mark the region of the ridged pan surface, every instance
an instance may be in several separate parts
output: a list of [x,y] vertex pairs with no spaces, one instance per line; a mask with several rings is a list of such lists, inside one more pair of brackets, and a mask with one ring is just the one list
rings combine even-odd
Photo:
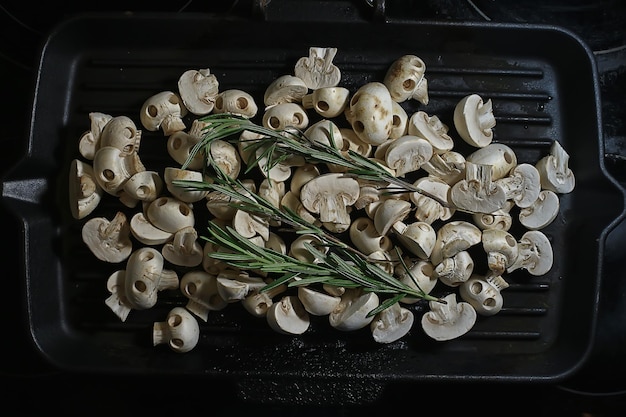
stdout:
[[[268,384],[260,391],[258,381],[308,381],[314,394],[319,381],[369,381],[375,385],[390,382],[414,381],[469,380],[554,381],[569,375],[585,360],[594,329],[601,258],[602,232],[608,222],[597,210],[605,203],[610,186],[601,163],[597,82],[591,54],[575,36],[554,27],[401,22],[373,23],[271,22],[216,19],[210,16],[114,15],[75,18],[58,27],[44,47],[35,95],[28,155],[16,167],[3,192],[25,225],[25,275],[31,331],[36,345],[49,360],[61,368],[111,373],[161,373],[202,375],[226,378],[239,384],[245,395],[280,396]],[[552,140],[559,140],[570,155],[569,163],[577,178],[575,191],[560,197],[561,209],[557,219],[544,230],[554,248],[554,265],[547,275],[533,277],[521,270],[506,276],[510,286],[503,291],[504,307],[495,317],[481,317],[467,335],[451,341],[437,343],[424,335],[418,325],[409,335],[390,345],[375,344],[368,330],[341,332],[331,328],[325,317],[313,317],[310,330],[299,336],[283,336],[272,331],[263,319],[254,318],[237,304],[209,314],[208,322],[200,324],[201,338],[195,350],[184,354],[173,353],[165,346],[152,347],[152,322],[163,321],[170,308],[187,302],[178,291],[163,291],[153,309],[132,312],[123,323],[105,306],[107,276],[124,266],[97,261],[80,239],[82,222],[71,218],[67,194],[68,170],[72,159],[79,158],[78,139],[89,126],[89,112],[130,116],[140,127],[139,110],[145,99],[161,90],[176,90],[178,77],[187,69],[210,68],[220,81],[220,90],[236,88],[249,92],[262,107],[264,88],[278,76],[293,73],[294,63],[314,46],[338,48],[334,63],[343,71],[341,84],[353,92],[367,81],[381,81],[391,62],[405,54],[415,54],[426,62],[430,101],[426,107],[416,102],[404,103],[409,113],[420,109],[437,116],[454,131],[452,119],[453,106],[466,94],[475,93],[492,100],[496,119],[495,141],[512,146],[520,162],[534,163],[548,153]],[[165,150],[166,138],[160,133],[143,130],[140,151],[143,163],[158,170],[172,163]],[[118,200],[107,195],[92,216],[110,216],[121,207]],[[428,306],[419,303],[410,307],[419,318]],[[511,231],[518,238],[524,230],[516,225]],[[196,224],[200,235],[204,234],[202,223]]]

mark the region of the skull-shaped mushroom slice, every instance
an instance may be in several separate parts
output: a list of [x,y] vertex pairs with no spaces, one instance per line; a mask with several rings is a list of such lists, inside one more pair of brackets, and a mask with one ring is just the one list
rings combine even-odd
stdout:
[[553,222],[558,215],[560,207],[560,201],[557,194],[549,190],[542,190],[533,204],[520,210],[518,217],[521,224],[530,230],[538,230],[546,227]]
[[266,89],[264,95],[264,103],[267,108],[277,104],[291,102],[301,102],[303,98],[308,92],[308,88],[304,81],[297,76],[289,75],[282,75],[271,82]]
[[481,242],[482,232],[478,227],[468,221],[460,220],[455,220],[446,223],[437,230],[437,239],[430,258],[433,265],[437,265],[446,258],[450,258],[460,252],[464,251]]
[[422,59],[414,55],[404,55],[394,61],[387,71],[383,81],[389,90],[394,101],[398,102],[402,102],[413,98],[425,105],[429,102],[427,86],[427,80],[425,76],[426,65]]
[[547,236],[542,232],[538,230],[532,230],[525,233],[518,241],[518,258],[507,268],[507,272],[510,273],[521,268],[527,270],[531,275],[538,276],[546,274],[552,268],[553,262],[553,251],[552,246]]
[[535,165],[540,175],[542,188],[557,193],[564,194],[573,191],[575,184],[575,176],[569,166],[569,156],[560,143],[561,142],[554,140],[550,149],[550,154],[543,157]]
[[460,286],[459,294],[463,300],[471,304],[479,315],[490,316],[497,314],[503,308],[503,299],[501,291],[509,286],[502,276],[493,274],[488,274],[485,278],[474,273],[467,281]]
[[476,213],[472,214],[472,220],[477,226],[483,230],[490,229],[497,229],[507,231],[509,231],[513,224],[513,220],[510,211],[515,205],[513,201],[507,200],[504,207],[491,213]]
[[191,69],[183,72],[179,78],[178,83],[178,90],[184,105],[192,114],[201,116],[208,114],[213,110],[217,96],[219,92],[219,83],[216,76],[210,73],[210,69]]
[[438,301],[429,301],[430,311],[426,312],[422,317],[421,322],[422,327],[426,335],[437,341],[445,341],[454,339],[460,337],[470,331],[476,322],[477,316],[476,311],[472,305],[464,301],[458,302],[455,293],[451,293],[442,298],[445,303]]
[[130,117],[124,115],[113,117],[104,127],[101,133],[99,147],[112,146],[118,148],[124,154],[128,154],[139,151],[142,133],[141,130],[137,129],[136,125]]
[[311,93],[307,94],[302,97],[302,105],[304,109],[313,109],[316,113],[325,118],[333,118],[342,115],[349,102],[350,91],[344,87],[323,87],[315,90]]
[[[120,200],[126,201],[130,200],[148,202],[152,202],[161,194],[163,187],[163,181],[158,172],[145,170],[134,174],[124,183],[123,187],[124,194],[120,196]],[[126,205],[130,207],[134,207],[127,202]]]
[[189,226],[194,226],[195,220],[194,212],[189,204],[170,196],[162,196],[150,203],[146,210],[146,214],[148,221],[158,228],[167,232],[174,233],[183,228]]
[[309,124],[309,118],[304,108],[300,104],[291,102],[281,103],[269,108],[263,113],[262,124],[267,128],[278,131],[284,130],[289,128],[293,128],[303,130],[307,128]]
[[325,87],[336,87],[339,83],[341,79],[341,72],[339,68],[333,64],[333,60],[337,52],[337,48],[331,47],[309,47],[309,57],[302,57],[297,60],[294,67],[294,75],[302,80],[309,89],[314,90]]
[[256,289],[246,295],[241,301],[243,308],[255,317],[266,317],[267,314],[270,308],[274,303],[275,297],[285,292],[287,288],[287,284],[283,284],[267,289],[267,288],[256,290]]
[[195,348],[199,340],[200,331],[198,322],[194,316],[183,307],[173,307],[167,315],[166,321],[162,322],[154,322],[152,334],[154,347],[161,344],[167,344],[172,351],[179,353],[185,353],[190,351]]
[[466,162],[491,166],[491,179],[494,181],[506,177],[517,164],[517,156],[511,147],[502,143],[492,143],[484,147],[473,152],[466,157]]
[[489,269],[496,275],[502,275],[516,260],[518,256],[518,247],[517,242],[513,235],[506,231],[492,228],[483,230],[482,235],[482,243],[484,251],[487,253],[487,264]]
[[493,139],[493,129],[496,125],[496,121],[493,114],[492,103],[490,99],[484,102],[482,97],[477,94],[469,94],[459,101],[455,107],[453,120],[458,134],[464,141],[472,146],[480,148],[484,147],[491,143]]
[[143,104],[140,113],[140,120],[145,129],[152,131],[158,131],[160,128],[165,136],[169,136],[178,131],[183,131],[186,127],[183,118],[188,112],[179,95],[171,91],[163,91],[150,96]]
[[352,243],[358,250],[367,255],[377,251],[381,251],[386,252],[392,249],[393,243],[387,235],[382,235],[377,231],[373,220],[368,217],[359,217],[352,222],[349,229],[349,236]]
[[155,248],[149,247],[141,247],[132,252],[127,261],[126,266],[126,270],[124,283],[125,287],[125,293],[129,304],[133,309],[142,310],[151,308],[156,304],[159,291],[167,289],[177,289],[179,286],[179,280],[176,271],[164,269],[164,258]]
[[379,306],[379,296],[374,292],[365,292],[359,288],[347,288],[341,297],[341,301],[336,308],[329,316],[329,322],[332,327],[338,330],[345,331],[352,331],[360,329],[367,326],[373,321],[374,317],[369,315],[370,312]]
[[457,287],[468,280],[474,269],[474,262],[469,252],[463,250],[450,257],[444,258],[434,269],[433,275],[446,285],[452,287]]
[[169,155],[178,163],[188,169],[199,170],[205,167],[205,154],[201,149],[196,153],[194,148],[204,135],[204,130],[207,126],[207,122],[203,122],[199,119],[194,119],[188,132],[182,131],[178,131],[169,136],[167,140],[167,150]]
[[191,312],[206,322],[210,311],[218,311],[223,309],[229,304],[218,294],[216,276],[200,270],[192,270],[185,273],[180,280],[180,290],[188,300],[185,307]]
[[369,82],[359,88],[352,97],[344,113],[347,120],[356,134],[362,141],[375,146],[382,144],[389,138],[391,130],[393,127],[393,101],[385,85],[379,82]]
[[396,302],[389,307],[376,314],[373,321],[370,324],[370,329],[374,340],[378,343],[387,344],[398,340],[405,336],[412,328],[414,320],[414,314],[408,309]]
[[396,139],[407,134],[408,130],[409,117],[405,109],[396,101],[392,101],[392,127],[389,134],[389,139]]
[[219,93],[216,99],[213,112],[217,114],[231,114],[240,116],[246,118],[252,118],[258,113],[258,107],[252,95],[245,91],[238,89],[228,89]]
[[[434,274],[434,269],[432,264],[429,260],[421,259],[407,265],[406,270],[404,265],[396,267],[395,275],[397,275],[399,280],[404,284],[415,290],[421,291],[426,294],[429,294],[434,288],[439,280]],[[413,296],[406,296],[399,301],[405,304],[414,304],[420,301],[421,298]]]
[[347,177],[340,173],[327,173],[319,176],[311,180],[302,186],[300,194],[300,199],[304,207],[312,213],[318,213],[321,223],[333,223],[343,225],[349,225],[351,221],[348,207],[354,204],[359,195],[360,188],[358,183],[354,178]]
[[99,204],[102,198],[103,191],[95,179],[95,174],[91,165],[75,158],[70,165],[69,184],[69,191],[70,209],[73,217],[80,220],[92,213]]
[[89,112],[90,125],[90,129],[86,131],[80,136],[78,149],[80,154],[87,160],[93,160],[95,153],[99,147],[101,133],[105,125],[111,120],[113,116],[100,112]]
[[101,148],[96,152],[93,163],[94,176],[99,186],[106,192],[114,196],[118,196],[122,190],[126,181],[138,172],[145,171],[145,167],[141,161],[137,153],[125,154],[116,147],[107,146]]
[[386,236],[388,232],[396,222],[401,222],[407,218],[412,209],[412,205],[409,201],[392,198],[384,200],[376,210],[373,220],[376,231],[382,236]]
[[115,215],[112,220],[102,217],[95,217],[88,220],[82,227],[82,240],[96,257],[103,261],[111,263],[118,263],[123,261],[128,258],[132,251],[132,242],[130,238],[130,227],[126,215],[119,210]]
[[454,146],[454,141],[448,134],[448,126],[441,122],[438,116],[435,115],[431,116],[423,111],[416,111],[410,118],[408,122],[408,134],[420,137],[426,140],[431,144],[434,153],[439,154],[452,150]]

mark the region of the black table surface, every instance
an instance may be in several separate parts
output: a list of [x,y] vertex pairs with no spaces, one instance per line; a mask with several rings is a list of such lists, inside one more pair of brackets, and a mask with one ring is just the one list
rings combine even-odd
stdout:
[[[10,221],[10,216],[0,207],[3,229],[8,237],[3,244],[3,335],[1,339],[0,378],[3,387],[0,396],[4,404],[18,406],[26,415],[54,411],[98,415],[130,415],[138,412],[177,413],[200,412],[212,415],[228,415],[250,413],[257,415],[284,414],[341,416],[396,412],[441,412],[447,414],[465,411],[511,415],[561,416],[596,416],[623,415],[626,410],[626,269],[612,264],[603,277],[599,303],[598,328],[591,357],[584,367],[570,379],[556,385],[449,384],[441,385],[407,384],[388,392],[372,404],[336,406],[302,406],[286,404],[254,404],[235,398],[227,388],[210,386],[200,378],[149,378],[109,375],[72,374],[55,369],[38,354],[29,335],[23,299],[24,287],[19,278],[19,226]],[[545,0],[405,1],[385,1],[385,15],[392,17],[439,20],[550,23],[571,29],[587,42],[596,57],[600,79],[606,168],[626,188],[626,32],[626,6],[623,1],[551,1]],[[148,7],[145,2],[130,1],[84,2],[70,6],[53,1],[42,3],[24,0],[1,2],[0,7],[0,66],[3,82],[3,125],[0,176],[23,154],[26,143],[37,58],[45,37],[56,24],[76,12],[135,11],[183,12],[250,13],[253,1],[171,1]],[[612,259],[620,259],[626,245],[626,224],[620,224],[611,233],[606,255]],[[361,1],[359,7],[374,8],[382,3]],[[498,409],[495,404],[504,402],[505,408]]]

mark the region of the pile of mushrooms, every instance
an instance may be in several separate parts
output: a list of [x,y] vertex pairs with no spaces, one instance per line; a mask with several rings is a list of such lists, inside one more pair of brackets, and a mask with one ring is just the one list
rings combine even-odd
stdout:
[[[460,337],[469,331],[478,319],[500,312],[509,274],[521,269],[536,277],[551,270],[554,258],[549,238],[542,232],[559,214],[559,195],[573,191],[575,181],[566,152],[556,139],[547,154],[534,164],[520,163],[513,149],[494,140],[495,119],[491,100],[472,93],[455,105],[452,130],[436,115],[428,113],[428,88],[425,61],[414,55],[404,55],[391,64],[383,80],[369,82],[353,91],[341,86],[341,71],[333,62],[337,48],[314,47],[295,64],[293,73],[280,76],[267,87],[261,103],[242,89],[220,90],[216,76],[207,69],[189,70],[180,75],[177,91],[161,91],[146,99],[138,115],[142,129],[164,134],[171,163],[161,173],[143,164],[140,149],[142,132],[130,116],[90,112],[90,128],[79,138],[79,157],[70,166],[70,207],[73,218],[83,221],[82,238],[97,260],[121,265],[106,281],[110,296],[104,302],[122,322],[131,312],[153,307],[163,289],[178,290],[188,299],[186,305],[173,307],[164,322],[154,323],[153,344],[167,344],[174,352],[189,352],[199,341],[200,321],[206,322],[210,313],[239,302],[254,317],[265,317],[269,326],[278,333],[297,335],[310,330],[311,316],[327,316],[329,325],[340,332],[368,328],[377,343],[391,343],[408,335],[417,321],[426,335],[439,342]],[[198,154],[189,162],[192,147],[202,138],[202,116],[212,113],[228,113],[259,121],[269,129],[300,128],[310,139],[330,144],[330,133],[341,151],[353,150],[379,164],[398,177],[408,180],[422,192],[386,194],[381,184],[345,175],[341,167],[315,163],[298,156],[272,167],[270,177],[243,177],[249,157],[242,148],[221,140],[210,148],[212,158],[228,176],[242,180],[250,193],[258,193],[278,207],[288,207],[306,219],[344,237],[375,264],[394,274],[401,281],[428,294],[438,291],[443,302],[429,301],[420,320],[414,317],[416,298],[405,298],[374,316],[367,316],[383,299],[373,292],[328,286],[275,287],[272,291],[260,292],[272,279],[259,273],[235,269],[206,255],[223,249],[199,241],[195,219],[199,210],[205,210],[213,222],[230,226],[255,243],[302,260],[313,261],[303,243],[319,243],[314,235],[302,235],[288,243],[271,221],[228,206],[228,196],[176,187],[174,179],[210,180],[202,175],[205,160]],[[118,199],[121,206],[112,219],[91,215],[104,199]],[[408,115],[402,104],[410,99],[419,102],[420,110]],[[526,232],[516,237],[511,230],[517,220]],[[409,268],[401,268],[397,253]],[[461,143],[472,152],[461,153]],[[245,131],[241,139],[255,134]]]

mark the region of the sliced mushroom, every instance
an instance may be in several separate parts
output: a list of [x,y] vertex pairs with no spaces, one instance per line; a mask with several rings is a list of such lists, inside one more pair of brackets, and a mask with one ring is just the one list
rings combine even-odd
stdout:
[[454,339],[462,336],[471,330],[475,323],[477,318],[477,313],[472,305],[464,301],[458,302],[455,293],[451,293],[442,298],[445,303],[437,301],[429,301],[430,311],[426,312],[422,317],[421,322],[422,327],[426,335],[437,341],[445,341]]
[[350,216],[348,211],[348,207],[355,203],[359,195],[360,188],[358,183],[355,179],[344,176],[340,173],[327,173],[319,176],[311,180],[302,186],[300,194],[300,199],[304,207],[310,212],[319,214],[320,221],[323,223],[332,223],[344,225],[349,225],[351,221]]
[[187,164],[187,169],[196,170],[202,169],[205,165],[205,154],[203,150],[196,152],[194,148],[201,139],[203,135],[202,130],[205,124],[198,119],[193,121],[188,132],[182,131],[178,131],[169,136],[167,140],[167,150],[169,155],[180,165]]
[[484,102],[482,97],[477,94],[469,94],[459,101],[455,107],[453,120],[458,134],[464,141],[472,146],[480,148],[484,147],[491,143],[493,139],[493,129],[496,125],[496,121],[493,114],[492,103],[490,99]]
[[166,232],[175,233],[182,228],[190,226],[194,226],[195,220],[194,212],[189,204],[172,197],[166,196],[162,196],[150,203],[146,210],[146,216],[149,222],[158,228]]
[[507,231],[513,226],[513,220],[510,211],[515,204],[511,200],[507,200],[504,207],[491,213],[475,213],[471,215],[474,223],[483,230],[488,229],[497,229]]
[[297,76],[287,75],[289,74],[280,76],[272,81],[267,87],[264,94],[264,103],[266,108],[278,104],[290,102],[302,102],[303,98],[308,92],[308,88],[304,81]]
[[394,170],[397,177],[403,177],[407,174],[418,170],[426,162],[432,157],[433,152],[433,148],[431,144],[428,140],[412,135],[405,135],[391,141],[385,152],[385,164]]
[[500,275],[490,274],[484,277],[474,274],[464,283],[460,287],[459,294],[463,300],[471,304],[479,315],[490,316],[497,314],[503,308],[503,299],[501,291],[510,285]]
[[402,222],[397,222],[393,225],[392,229],[396,237],[402,246],[420,259],[427,259],[430,257],[436,242],[436,232],[432,226],[426,222],[417,221],[409,224],[408,225]]
[[336,87],[339,83],[341,79],[341,72],[339,68],[333,64],[333,60],[337,52],[337,48],[331,47],[309,47],[309,57],[302,57],[297,60],[294,67],[294,75],[304,81],[305,85],[312,90],[327,87]]
[[518,256],[518,247],[516,239],[507,231],[495,229],[487,229],[482,231],[482,243],[484,251],[487,253],[487,264],[489,269],[496,275],[502,275],[516,260]]
[[[429,260],[421,259],[407,265],[408,271],[402,266],[396,267],[395,275],[397,275],[400,281],[413,289],[429,294],[434,288],[439,280],[434,274],[434,268],[432,264]],[[414,304],[420,301],[422,298],[411,296],[406,296],[399,301],[405,304]]]
[[450,257],[445,258],[435,267],[433,275],[438,278],[441,282],[450,287],[457,287],[468,280],[474,270],[474,262],[469,252],[463,250]]
[[192,181],[200,183],[203,182],[210,182],[211,180],[203,176],[201,172],[193,170],[173,167],[165,167],[164,172],[164,180],[167,189],[175,198],[186,203],[195,203],[207,197],[209,191],[195,188],[182,186],[175,183],[177,181]]
[[573,191],[576,182],[574,174],[569,165],[569,154],[565,151],[560,142],[555,140],[552,144],[550,149],[550,153],[542,158],[537,162],[536,167],[540,175],[542,188],[557,193],[564,194]]
[[138,153],[125,154],[115,147],[107,146],[99,149],[96,153],[93,162],[93,166],[94,176],[99,186],[106,192],[111,195],[116,196],[121,192],[126,181],[138,172],[145,171],[145,167],[141,161]]
[[210,148],[209,152],[213,163],[227,176],[234,179],[238,177],[241,170],[241,165],[242,165],[238,149],[226,140],[216,140],[211,142]]
[[492,166],[473,163],[468,161],[465,166],[466,170],[466,178],[453,185],[450,192],[450,198],[456,209],[471,213],[492,213],[504,207],[507,200],[505,191],[501,186],[492,181]]
[[553,262],[553,250],[550,241],[544,233],[538,230],[532,230],[525,233],[518,241],[518,258],[507,268],[507,272],[510,273],[521,268],[526,270],[532,275],[537,276],[546,274],[552,268]]
[[304,109],[313,109],[316,113],[325,118],[333,118],[342,114],[347,106],[349,101],[350,90],[344,87],[323,87],[314,90],[311,94],[307,94],[302,97],[302,105]]
[[102,130],[100,137],[99,147],[111,146],[117,148],[124,154],[128,154],[138,152],[140,147],[142,133],[141,130],[137,129],[136,125],[130,117],[121,115],[114,117],[107,123]]
[[341,301],[341,297],[323,292],[306,286],[299,286],[298,288],[297,295],[302,304],[306,310],[306,311],[315,316],[325,316],[331,314],[339,305]]
[[430,116],[425,111],[416,111],[410,118],[408,122],[408,134],[417,136],[426,140],[430,143],[435,154],[441,154],[451,150],[454,146],[454,141],[448,134],[448,126],[441,122],[438,116],[434,115]]
[[376,230],[380,236],[386,236],[389,231],[396,222],[401,222],[408,217],[412,209],[412,204],[408,201],[394,198],[384,199],[374,214],[373,222]]
[[[413,185],[422,192],[414,192],[410,194],[410,198],[414,205],[415,209],[415,217],[418,221],[431,224],[438,220],[446,220],[450,219],[457,209],[450,203],[450,191],[451,187],[443,180],[437,177],[428,175],[417,179]],[[443,201],[446,205],[441,205]]]
[[129,257],[126,264],[125,287],[125,292],[128,302],[134,309],[141,310],[152,308],[157,303],[158,292],[167,289],[178,289],[179,285],[178,275],[175,271],[164,268],[164,258],[155,248],[149,247],[142,247],[133,251]]
[[[125,182],[122,188],[126,199],[130,198],[135,201],[148,202],[148,203],[153,201],[160,196],[163,188],[163,181],[158,172],[145,170],[134,174]],[[132,208],[134,205],[125,204]],[[122,199],[122,195],[120,195],[120,199]]]
[[213,112],[216,114],[231,114],[240,116],[249,119],[254,117],[258,111],[258,107],[252,95],[245,91],[238,89],[229,89],[221,92],[217,95]]
[[354,331],[368,326],[373,320],[375,316],[368,316],[369,313],[379,305],[379,296],[374,292],[365,292],[359,288],[347,288],[341,297],[341,301],[337,307],[329,316],[329,322],[332,327],[341,331]]
[[352,97],[344,113],[347,120],[358,137],[364,142],[374,146],[378,146],[387,140],[393,127],[393,101],[385,85],[376,81],[367,83],[359,88]]
[[287,102],[274,105],[267,109],[263,114],[262,123],[265,127],[273,130],[280,131],[290,128],[295,128],[303,131],[309,126],[309,118],[305,109],[298,103],[291,103]]
[[310,325],[310,319],[309,315],[296,295],[286,295],[281,298],[279,302],[273,303],[268,310],[266,316],[269,326],[278,333],[294,335],[302,334],[307,331]]
[[188,112],[179,95],[171,91],[162,91],[151,96],[145,100],[141,108],[140,115],[141,122],[144,128],[150,131],[158,131],[160,128],[165,136],[169,136],[178,131],[183,131],[186,127],[183,118]]
[[358,250],[367,255],[377,251],[387,252],[392,248],[393,244],[389,237],[386,235],[381,235],[377,230],[372,219],[365,217],[359,217],[352,222],[349,229],[349,236],[352,243]]
[[464,251],[481,242],[482,232],[478,227],[468,221],[460,220],[456,220],[445,223],[437,232],[437,239],[430,258],[432,263],[436,265],[443,261],[443,259],[452,257],[458,253]]
[[134,238],[146,245],[150,245],[150,246],[163,244],[171,240],[174,234],[163,230],[153,225],[145,216],[143,212],[138,212],[131,217],[130,224],[130,230]]
[[266,291],[254,290],[243,298],[241,302],[245,310],[247,311],[255,317],[265,317],[270,308],[274,303],[274,298],[287,290],[287,284],[282,284]]
[[194,70],[196,69],[185,70],[178,79],[178,90],[184,105],[192,114],[202,116],[210,113],[214,108],[216,99],[219,92],[219,82],[216,76],[210,72],[209,68]]
[[250,294],[258,291],[267,285],[263,278],[256,276],[251,276],[244,272],[228,269],[219,273],[216,279],[217,289],[220,296],[229,303],[238,302],[242,300]]
[[90,129],[80,136],[78,149],[80,154],[86,159],[92,161],[97,150],[100,146],[100,135],[105,125],[111,120],[113,116],[100,112],[89,112],[90,125]]
[[166,260],[175,265],[187,267],[194,267],[201,264],[203,256],[203,248],[198,241],[198,234],[194,227],[188,226],[180,229],[175,232],[172,239],[163,245],[162,250],[162,255]]
[[126,216],[123,212],[118,211],[110,222],[106,217],[94,217],[88,220],[82,227],[82,240],[96,257],[103,261],[111,263],[118,263],[123,261],[129,257],[132,251],[133,244],[130,238],[130,227]]
[[544,228],[551,224],[558,215],[560,207],[560,201],[557,194],[555,192],[548,190],[542,190],[533,204],[520,210],[518,217],[521,224],[529,230],[539,230]]
[[218,311],[224,309],[228,304],[219,294],[217,290],[217,285],[216,276],[200,270],[192,270],[185,273],[180,280],[180,289],[183,294],[188,300],[185,306],[188,310],[206,322],[210,311]]
[[504,189],[507,200],[513,200],[516,205],[521,208],[528,207],[535,202],[538,197],[541,190],[540,176],[538,171],[532,164],[522,163],[512,169],[508,176],[497,180],[496,183]]
[[431,176],[439,178],[451,186],[465,177],[465,165],[466,159],[461,153],[453,151],[448,151],[441,154],[434,153],[430,160],[422,165],[422,169],[430,174]]
[[426,66],[423,60],[415,55],[408,54],[402,56],[394,61],[388,69],[384,77],[384,83],[389,90],[395,102],[402,102],[413,98],[425,105],[428,104],[428,99],[427,80],[425,77]]
[[396,101],[392,101],[392,127],[389,133],[389,139],[396,139],[405,135],[408,134],[409,117],[405,109]]
[[370,328],[374,340],[379,343],[386,344],[394,342],[405,336],[412,328],[414,320],[414,314],[409,310],[396,302],[389,307],[378,313],[370,324]]
[[105,299],[105,303],[110,309],[122,322],[126,321],[129,314],[133,307],[129,304],[125,294],[125,270],[117,270],[111,274],[107,280],[107,289],[111,295]]
[[93,212],[99,204],[102,198],[104,192],[95,179],[95,175],[91,165],[75,158],[71,163],[69,177],[69,201],[71,213],[74,218],[79,220],[85,218]]
[[256,214],[248,212],[244,210],[237,209],[233,218],[232,223],[233,228],[242,236],[248,238],[252,238],[258,235],[266,242],[269,238],[269,220]]
[[199,340],[200,332],[198,323],[194,316],[183,307],[173,307],[169,312],[165,322],[154,322],[152,331],[153,345],[156,346],[160,344],[167,344],[172,351],[179,353],[183,353],[191,351],[197,344]]

